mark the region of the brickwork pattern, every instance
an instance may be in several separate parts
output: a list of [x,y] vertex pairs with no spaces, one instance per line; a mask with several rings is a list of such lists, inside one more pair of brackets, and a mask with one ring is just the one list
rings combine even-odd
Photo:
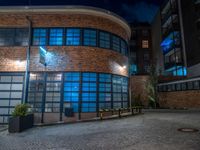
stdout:
[[198,90],[193,90],[189,91],[185,91],[169,92],[160,92],[159,94],[160,104],[162,107],[169,108],[200,108],[200,98],[199,100],[200,95],[200,91]]
[[107,31],[118,35],[126,40],[128,40],[128,36],[125,30],[121,26],[110,20],[105,18],[96,16],[80,14],[26,14],[28,15],[23,14],[1,14],[0,17],[0,27],[28,27],[28,22],[26,18],[26,16],[30,16],[29,17],[31,21],[32,19],[33,27],[76,27],[93,28]]

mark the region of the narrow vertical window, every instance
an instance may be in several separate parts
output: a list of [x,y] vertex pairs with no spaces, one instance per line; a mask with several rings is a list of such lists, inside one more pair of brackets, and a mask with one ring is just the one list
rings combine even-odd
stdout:
[[116,52],[120,52],[120,38],[116,36],[113,36],[112,39],[112,46],[113,50],[118,51]]
[[99,45],[100,44],[99,46],[102,48],[110,48],[110,34],[105,32],[100,32],[99,34],[100,38],[99,36],[100,41]]

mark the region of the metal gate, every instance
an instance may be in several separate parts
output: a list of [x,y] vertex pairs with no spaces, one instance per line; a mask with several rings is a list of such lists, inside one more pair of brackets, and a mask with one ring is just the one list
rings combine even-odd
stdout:
[[24,78],[24,74],[22,73],[0,73],[0,124],[7,124],[8,122],[9,117],[11,114],[13,110],[16,105],[21,103],[22,102],[23,94]]

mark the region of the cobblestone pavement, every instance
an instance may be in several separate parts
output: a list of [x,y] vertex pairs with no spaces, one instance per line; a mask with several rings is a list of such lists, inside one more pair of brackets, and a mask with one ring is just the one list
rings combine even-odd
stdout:
[[0,150],[200,150],[200,132],[192,133],[185,133],[177,131],[178,128],[187,127],[200,129],[200,112],[178,112],[174,113],[166,112],[158,113],[160,112],[147,112],[143,115],[136,116],[119,119],[103,121],[92,122],[63,125],[52,126],[46,127],[39,127],[28,130],[26,132],[15,134],[10,134],[6,131],[0,132]]

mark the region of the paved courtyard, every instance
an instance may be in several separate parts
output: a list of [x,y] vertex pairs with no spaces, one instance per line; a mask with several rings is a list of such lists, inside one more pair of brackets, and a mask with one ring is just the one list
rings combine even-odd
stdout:
[[6,131],[0,132],[0,150],[61,150],[200,150],[200,132],[190,133],[184,133],[176,130],[179,128],[183,128],[186,127],[195,128],[200,130],[200,112],[147,112],[143,115],[136,116],[119,119],[103,121],[92,122],[63,125],[52,126],[46,127],[40,127],[34,128],[22,133],[16,134],[10,134]]

